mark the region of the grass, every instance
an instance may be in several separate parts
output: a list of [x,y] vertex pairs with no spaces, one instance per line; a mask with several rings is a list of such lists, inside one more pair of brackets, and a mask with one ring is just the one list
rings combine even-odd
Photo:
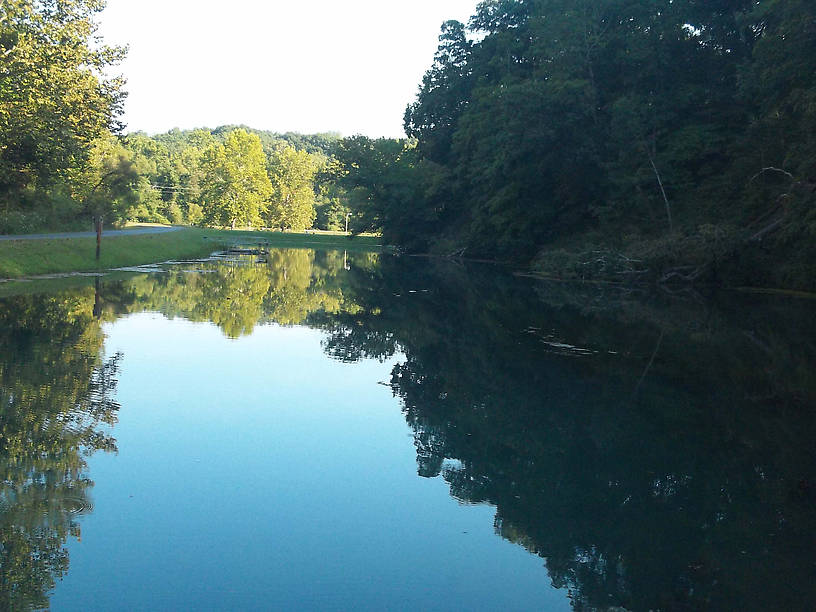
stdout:
[[13,278],[58,273],[95,271],[180,258],[202,256],[212,250],[212,246],[204,239],[201,230],[185,229],[171,233],[103,237],[100,260],[95,259],[96,238],[74,238],[4,241],[0,243],[0,278]]
[[209,230],[204,233],[215,240],[230,244],[249,243],[255,244],[260,243],[271,247],[294,248],[334,248],[352,250],[374,250],[382,248],[381,239],[378,235],[366,234],[351,236],[341,232],[314,231],[309,233],[293,232],[265,231],[235,230]]
[[378,236],[356,236],[351,239],[347,235],[332,233],[288,233],[276,232],[213,230],[197,228],[185,228],[176,232],[127,236],[103,236],[100,260],[95,259],[96,238],[74,238],[0,241],[0,278],[17,278],[41,275],[76,272],[91,272],[179,259],[202,257],[225,245],[262,243],[271,247],[302,248],[341,248],[351,250],[372,250],[380,248]]

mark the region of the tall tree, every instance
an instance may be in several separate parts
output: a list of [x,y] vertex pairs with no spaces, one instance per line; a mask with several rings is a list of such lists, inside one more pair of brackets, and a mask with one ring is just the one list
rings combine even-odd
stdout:
[[139,188],[145,179],[141,176],[133,159],[133,154],[125,148],[117,138],[110,136],[108,138],[98,140],[92,151],[91,158],[92,166],[86,177],[83,189],[77,194],[81,198],[84,215],[93,218],[97,233],[97,240],[99,245],[104,220],[110,222],[126,220],[130,215],[130,210],[139,200]]
[[250,226],[259,224],[266,207],[266,201],[272,193],[273,188],[266,170],[266,160],[259,136],[239,129],[229,133],[223,145],[214,145],[206,151],[202,159],[201,200],[206,222],[218,225],[235,227],[240,224]]
[[405,131],[408,136],[420,140],[422,153],[432,160],[443,163],[449,160],[453,134],[459,118],[467,106],[473,84],[472,67],[469,63],[472,47],[471,42],[467,39],[465,27],[461,22],[451,20],[444,23],[439,39],[440,43],[431,68],[424,76],[416,101],[406,109],[404,120]]
[[0,200],[7,211],[12,204],[19,204],[21,191],[30,187],[44,190],[68,178],[71,171],[88,162],[93,142],[111,129],[115,131],[122,127],[115,119],[121,111],[124,96],[121,79],[105,77],[106,71],[123,57],[124,49],[102,45],[95,39],[96,25],[94,18],[105,6],[104,0],[4,0],[0,12]]
[[382,230],[385,241],[420,249],[427,247],[427,240],[438,228],[439,217],[444,211],[444,206],[438,199],[439,170],[433,163],[420,160],[415,140],[373,139],[359,135],[342,140],[338,148],[337,157],[340,165],[339,181],[349,194],[349,202],[355,213],[354,231]]
[[299,151],[288,145],[282,145],[273,150],[269,157],[269,173],[273,189],[266,217],[268,226],[297,230],[311,229],[316,217],[315,206],[315,178],[321,166],[321,159],[304,151]]

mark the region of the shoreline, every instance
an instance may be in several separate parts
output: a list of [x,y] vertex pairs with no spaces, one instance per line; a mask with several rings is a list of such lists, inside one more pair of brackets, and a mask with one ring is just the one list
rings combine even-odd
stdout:
[[17,237],[12,240],[0,241],[0,281],[41,280],[50,275],[71,275],[107,273],[121,268],[161,263],[166,261],[201,257],[221,248],[237,244],[258,243],[275,248],[317,248],[380,251],[389,248],[382,245],[378,236],[347,236],[338,234],[224,230],[190,227],[167,231],[148,233],[103,235],[100,259],[95,259],[96,237],[56,237],[27,239]]

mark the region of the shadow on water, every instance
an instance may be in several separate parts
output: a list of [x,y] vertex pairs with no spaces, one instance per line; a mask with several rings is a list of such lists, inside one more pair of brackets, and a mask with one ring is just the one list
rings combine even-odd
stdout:
[[46,593],[67,568],[64,539],[79,532],[75,514],[90,508],[83,456],[95,450],[114,450],[115,442],[99,426],[114,424],[118,407],[112,399],[118,357],[103,362],[99,320],[147,310],[195,321],[211,321],[231,338],[249,334],[259,324],[305,325],[323,330],[326,356],[348,362],[401,355],[389,383],[414,434],[419,476],[445,479],[456,500],[495,505],[495,533],[539,556],[554,585],[569,589],[575,609],[807,609],[816,601],[811,550],[816,526],[816,320],[813,302],[757,296],[640,295],[620,288],[546,283],[515,278],[500,269],[370,254],[278,249],[262,264],[251,258],[174,267],[164,272],[56,294],[45,293],[2,300],[0,364],[4,483],[0,511],[3,601],[44,605]]

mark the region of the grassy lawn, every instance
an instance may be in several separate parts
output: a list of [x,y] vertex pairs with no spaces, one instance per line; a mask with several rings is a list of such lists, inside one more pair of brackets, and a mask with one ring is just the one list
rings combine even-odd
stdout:
[[197,228],[186,228],[176,232],[127,236],[103,236],[100,261],[95,258],[96,238],[80,238],[0,241],[0,278],[15,278],[56,273],[86,272],[205,256],[226,245],[262,243],[271,247],[304,248],[338,248],[352,250],[375,250],[379,248],[379,238],[375,236],[356,236],[351,239],[347,235],[331,233],[296,233],[213,230]]
[[352,250],[375,250],[382,247],[380,236],[369,234],[356,235],[352,237],[341,232],[312,231],[308,233],[271,231],[227,230],[208,230],[203,233],[215,240],[224,242],[228,244],[254,244],[261,243],[272,247],[305,248],[332,248]]

